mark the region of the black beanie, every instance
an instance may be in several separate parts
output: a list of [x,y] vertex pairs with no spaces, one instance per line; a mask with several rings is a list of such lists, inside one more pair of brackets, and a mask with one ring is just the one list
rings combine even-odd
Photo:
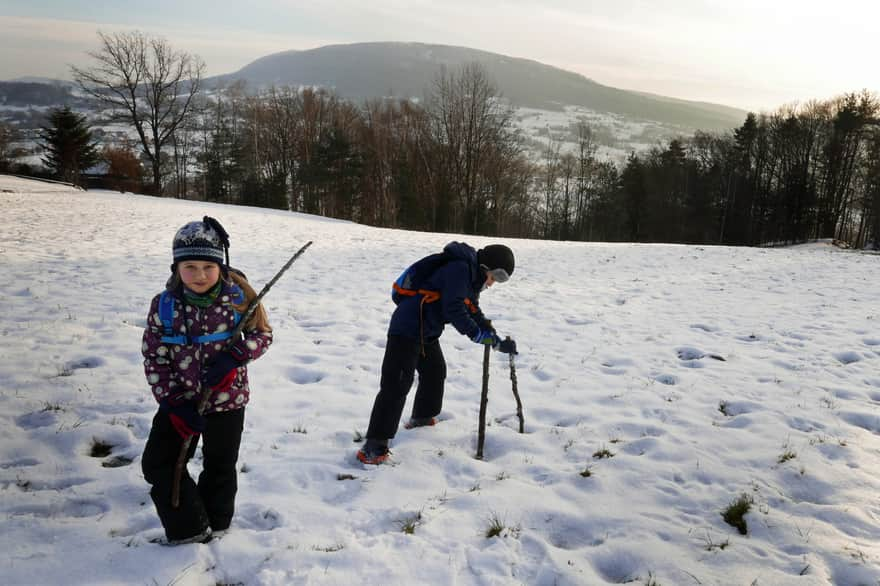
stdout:
[[493,244],[480,249],[477,253],[477,259],[479,264],[490,270],[500,268],[505,270],[509,276],[513,274],[515,266],[514,254],[510,248],[504,245],[498,244]]

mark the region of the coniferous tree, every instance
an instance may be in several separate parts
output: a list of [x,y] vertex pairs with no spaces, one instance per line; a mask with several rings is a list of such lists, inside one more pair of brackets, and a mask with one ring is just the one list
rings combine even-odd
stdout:
[[12,143],[14,134],[12,127],[0,121],[0,171],[5,170],[10,166],[12,151]]
[[100,156],[88,124],[84,115],[77,114],[66,107],[52,110],[49,115],[49,125],[42,128],[39,135],[41,146],[45,149],[46,153],[42,160],[54,176],[61,180],[81,186],[81,173],[99,162]]

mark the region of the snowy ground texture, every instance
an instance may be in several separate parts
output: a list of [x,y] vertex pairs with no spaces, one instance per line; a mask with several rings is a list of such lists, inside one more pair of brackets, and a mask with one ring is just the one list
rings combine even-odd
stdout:
[[[513,280],[484,293],[482,307],[501,333],[518,340],[517,382],[525,408],[525,434],[519,434],[506,356],[493,355],[485,459],[475,460],[482,350],[450,329],[442,340],[449,367],[445,408],[436,427],[398,432],[391,465],[366,469],[353,458],[376,392],[390,310],[389,285],[406,264],[456,238],[450,235],[384,230],[290,213],[99,192],[0,177],[0,299],[0,573],[1,584],[428,584],[877,585],[880,579],[880,256],[816,246],[774,249],[504,241],[516,250],[518,264]],[[251,366],[253,388],[240,459],[240,489],[232,531],[213,543],[170,548],[150,542],[163,535],[140,471],[140,457],[155,406],[144,380],[139,347],[148,303],[167,278],[172,235],[181,224],[206,214],[217,217],[232,234],[232,259],[259,288],[308,239],[315,243],[265,298],[277,340],[266,356]],[[744,536],[723,520],[721,511],[743,494],[753,500]],[[492,240],[467,237],[477,247]]]

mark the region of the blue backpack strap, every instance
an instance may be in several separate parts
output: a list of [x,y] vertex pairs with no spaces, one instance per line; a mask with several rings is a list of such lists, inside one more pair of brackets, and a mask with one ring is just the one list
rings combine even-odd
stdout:
[[188,344],[188,338],[181,334],[175,335],[173,328],[174,306],[175,298],[166,290],[161,293],[159,301],[159,316],[163,326],[163,330],[164,334],[161,339],[162,343],[179,344]]
[[225,340],[231,337],[231,332],[227,331],[218,333],[202,335],[190,338],[191,343],[205,343],[221,341]]
[[[238,285],[234,285],[229,289],[231,289],[232,301],[235,305],[240,305],[244,303],[246,299],[244,292]],[[242,317],[242,316],[233,306],[234,327],[238,325]]]
[[[186,345],[193,343],[207,343],[228,340],[231,336],[231,331],[221,332],[191,337],[180,334],[175,335],[173,328],[174,305],[175,299],[167,290],[161,293],[159,303],[159,316],[163,326],[164,334],[160,340],[164,343]],[[236,304],[240,304],[245,300],[244,292],[237,286],[232,286],[232,301]],[[239,324],[242,315],[233,308],[234,322],[233,328]]]

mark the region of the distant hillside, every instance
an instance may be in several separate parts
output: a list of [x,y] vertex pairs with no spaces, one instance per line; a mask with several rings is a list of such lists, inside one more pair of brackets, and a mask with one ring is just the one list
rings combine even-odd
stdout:
[[207,84],[227,83],[240,79],[255,87],[277,85],[332,87],[339,96],[358,101],[384,96],[423,97],[443,65],[452,70],[465,63],[478,62],[485,67],[504,96],[517,106],[559,110],[564,105],[581,106],[634,119],[648,120],[696,129],[721,130],[742,125],[746,111],[721,105],[681,100],[604,86],[581,75],[529,60],[461,47],[415,43],[359,43],[344,45],[332,45],[309,50],[280,52],[258,59],[237,72],[208,79]]
[[66,104],[72,106],[85,104],[83,100],[72,93],[72,83],[55,80],[37,80],[31,81],[0,81],[0,105],[21,107],[36,106],[56,106]]

